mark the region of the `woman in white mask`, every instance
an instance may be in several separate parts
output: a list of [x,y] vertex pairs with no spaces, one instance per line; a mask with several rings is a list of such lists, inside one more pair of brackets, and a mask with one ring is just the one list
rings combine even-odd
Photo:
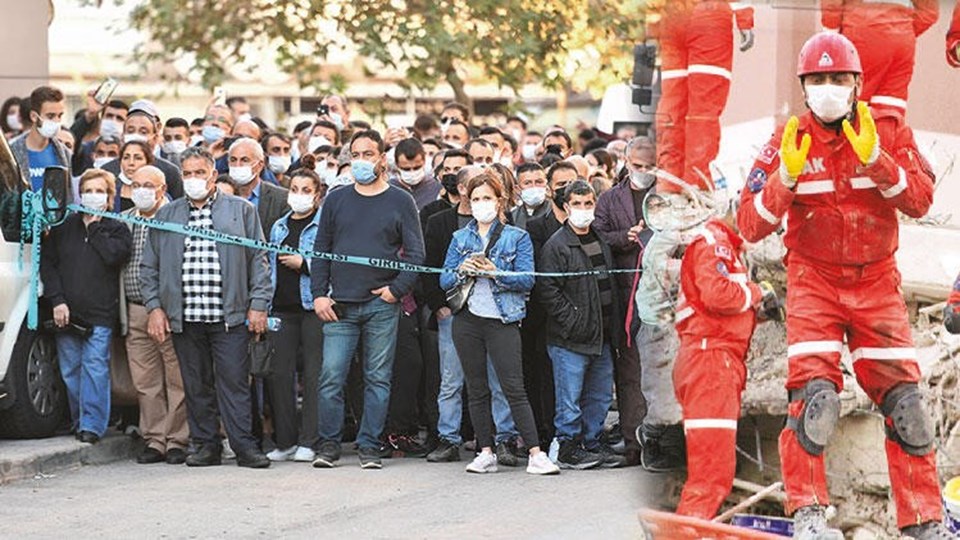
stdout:
[[20,117],[20,98],[16,97],[11,97],[4,101],[2,106],[0,106],[0,129],[2,133],[7,139],[11,139],[23,132],[23,126]]
[[118,178],[117,195],[114,205],[120,211],[125,211],[135,206],[132,196],[132,179],[135,172],[146,165],[154,165],[155,158],[146,142],[132,140],[123,144],[120,153],[120,174]]
[[[80,212],[72,214],[60,225],[51,229],[44,241],[40,271],[44,286],[44,295],[53,307],[53,327],[55,331],[61,373],[67,390],[73,430],[80,441],[94,444],[105,434],[110,414],[110,373],[109,366],[111,337],[119,315],[119,278],[121,269],[131,255],[132,233],[123,223],[107,218]],[[99,169],[91,169],[82,174],[79,187],[82,207],[97,211],[112,211],[116,187],[113,174]]]
[[[468,181],[466,192],[474,219],[465,227],[455,232],[447,252],[444,267],[448,272],[441,274],[440,285],[446,291],[460,290],[467,298],[455,315],[452,328],[453,341],[462,365],[470,399],[469,408],[480,452],[466,468],[467,472],[480,473],[497,472],[497,456],[493,453],[494,433],[491,416],[491,394],[488,383],[488,357],[498,377],[520,434],[530,447],[527,472],[533,474],[558,474],[559,470],[535,442],[540,440],[523,384],[520,334],[518,324],[526,315],[526,299],[534,284],[533,246],[528,233],[521,229],[505,224],[505,214],[511,201],[499,176],[493,170],[487,170]],[[489,275],[501,271],[524,272],[518,275]]]
[[[266,380],[273,418],[277,448],[266,455],[272,461],[287,461],[312,462],[319,442],[317,430],[318,422],[317,388],[322,352],[322,323],[314,313],[310,273],[310,259],[299,255],[270,253],[270,262],[274,294],[270,308],[271,316],[280,319],[280,326],[275,335],[275,352],[272,373]],[[313,250],[320,217],[320,207],[327,191],[327,186],[310,166],[294,171],[290,177],[288,201],[291,211],[275,222],[270,233],[270,242],[302,250]],[[301,420],[297,420],[297,396],[296,389],[298,351],[303,353],[303,371],[300,378],[305,382]],[[305,163],[314,159],[309,153],[304,159]]]

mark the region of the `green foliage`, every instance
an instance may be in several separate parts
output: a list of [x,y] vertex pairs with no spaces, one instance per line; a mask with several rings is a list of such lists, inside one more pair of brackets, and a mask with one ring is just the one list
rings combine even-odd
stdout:
[[[130,25],[151,38],[134,52],[145,67],[191,57],[204,86],[213,87],[223,80],[230,64],[248,64],[252,59],[271,58],[279,69],[294,76],[301,86],[325,90],[341,90],[345,84],[344,70],[361,69],[374,76],[396,79],[408,89],[431,90],[444,81],[451,86],[459,99],[465,100],[465,80],[490,80],[517,93],[525,84],[538,83],[549,88],[601,91],[604,86],[629,77],[632,44],[642,39],[643,0],[116,0],[116,4],[131,4]],[[339,67],[327,63],[329,58],[343,57],[344,53],[356,53],[359,65]],[[96,4],[101,0],[81,0]]]

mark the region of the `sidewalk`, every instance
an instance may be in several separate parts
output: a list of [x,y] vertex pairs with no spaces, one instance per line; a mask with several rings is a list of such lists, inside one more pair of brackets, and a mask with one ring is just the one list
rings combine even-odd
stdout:
[[41,475],[49,475],[61,471],[79,468],[84,465],[100,465],[126,459],[132,459],[142,447],[142,441],[110,430],[100,442],[94,445],[79,442],[72,436],[62,436],[44,439],[22,440],[0,440],[0,485]]

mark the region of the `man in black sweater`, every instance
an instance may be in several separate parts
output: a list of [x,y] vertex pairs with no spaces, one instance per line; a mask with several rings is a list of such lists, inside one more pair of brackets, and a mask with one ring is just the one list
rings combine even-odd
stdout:
[[[357,438],[361,468],[381,469],[379,449],[387,413],[399,315],[399,300],[412,289],[417,278],[415,273],[315,259],[312,268],[312,290],[315,312],[324,322],[324,351],[319,386],[319,430],[320,446],[314,467],[332,468],[339,459],[344,415],[343,393],[350,364],[361,336],[365,387],[362,420]],[[355,133],[350,143],[351,170],[356,184],[330,193],[325,200],[315,246],[316,251],[421,264],[424,258],[423,240],[415,202],[409,194],[388,184],[383,140],[377,131],[368,130]]]

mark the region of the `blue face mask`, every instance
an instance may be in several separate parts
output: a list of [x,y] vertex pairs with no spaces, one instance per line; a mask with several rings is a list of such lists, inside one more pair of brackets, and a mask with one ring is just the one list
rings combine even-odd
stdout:
[[226,133],[220,127],[213,125],[207,125],[202,127],[202,136],[206,144],[210,145],[224,138]]
[[331,112],[328,116],[335,125],[338,131],[343,131],[344,127],[342,116],[340,114]]
[[366,160],[351,160],[351,170],[355,180],[358,184],[365,185],[373,183],[377,177],[374,163]]

